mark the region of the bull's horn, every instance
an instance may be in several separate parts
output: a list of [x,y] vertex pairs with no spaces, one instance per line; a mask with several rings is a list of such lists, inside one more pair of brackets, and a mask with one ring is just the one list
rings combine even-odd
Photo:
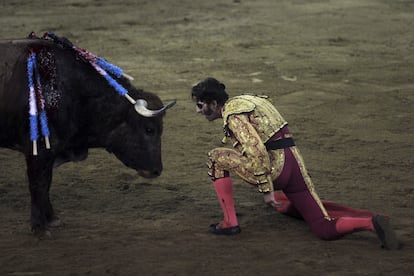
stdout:
[[147,101],[142,99],[138,99],[134,105],[136,112],[145,117],[154,117],[161,113],[162,112],[172,107],[176,102],[176,100],[170,102],[162,107],[161,109],[157,110],[151,110],[147,108],[148,103],[147,102]]

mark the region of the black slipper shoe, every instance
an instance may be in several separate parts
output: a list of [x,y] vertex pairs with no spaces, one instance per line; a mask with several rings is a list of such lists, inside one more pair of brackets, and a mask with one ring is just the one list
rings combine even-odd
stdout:
[[397,239],[396,235],[391,226],[387,217],[380,215],[376,215],[372,217],[372,221],[377,235],[379,239],[382,243],[382,246],[386,249],[391,250],[395,250],[400,248],[400,245]]
[[211,224],[208,230],[210,232],[214,234],[221,235],[235,235],[240,233],[241,232],[241,228],[239,226],[235,226],[226,228],[220,228],[219,223],[215,223],[217,224]]

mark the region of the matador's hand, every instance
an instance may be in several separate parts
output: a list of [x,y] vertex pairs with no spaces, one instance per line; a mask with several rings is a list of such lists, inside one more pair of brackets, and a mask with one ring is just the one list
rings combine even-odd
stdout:
[[272,191],[273,192],[268,192],[264,193],[264,197],[263,195],[264,201],[265,203],[274,208],[277,208],[281,206],[283,204],[275,200],[274,192]]

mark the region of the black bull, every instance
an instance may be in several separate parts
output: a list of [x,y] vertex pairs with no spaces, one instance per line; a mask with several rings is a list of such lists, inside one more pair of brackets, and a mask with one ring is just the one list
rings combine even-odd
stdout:
[[[162,101],[156,95],[133,87],[124,76],[117,80],[128,92],[133,99],[145,99],[148,110],[163,110],[154,117],[141,116],[127,99],[118,94],[98,72],[87,62],[78,57],[74,51],[44,39],[21,39],[23,40],[0,41],[0,146],[22,152],[25,156],[31,199],[31,223],[33,232],[42,233],[58,222],[50,201],[49,194],[52,178],[53,168],[65,162],[83,160],[87,157],[89,148],[103,148],[112,153],[127,166],[136,170],[142,177],[158,177],[162,171],[161,149],[162,119],[164,113]],[[27,61],[29,49],[42,53],[44,59],[50,59],[47,66],[39,65],[40,74],[45,80],[40,80],[45,92],[44,99],[50,138],[50,149],[46,149],[44,138],[40,135],[37,144],[38,153],[34,156],[32,142],[30,138],[29,109],[29,87]],[[1,170],[5,170],[5,165],[1,164]]]

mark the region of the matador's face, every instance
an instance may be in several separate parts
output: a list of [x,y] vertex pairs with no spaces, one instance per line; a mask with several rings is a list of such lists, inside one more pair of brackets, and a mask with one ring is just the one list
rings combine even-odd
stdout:
[[206,103],[201,101],[197,101],[196,106],[196,112],[205,116],[207,120],[212,121],[214,120],[222,117],[221,112],[222,107],[219,105],[218,105],[216,101],[212,101],[211,103]]

